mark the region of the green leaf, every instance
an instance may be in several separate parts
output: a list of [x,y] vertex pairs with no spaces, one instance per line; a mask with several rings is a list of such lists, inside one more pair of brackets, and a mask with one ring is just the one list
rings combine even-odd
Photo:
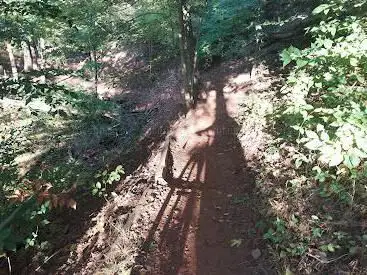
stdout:
[[350,61],[350,65],[354,67],[357,67],[358,65],[358,60],[355,58],[351,58]]
[[324,252],[327,252],[328,250],[328,245],[322,245],[321,247],[320,245],[320,250]]
[[102,186],[100,182],[97,182],[96,185],[95,185],[97,189],[101,189]]
[[355,135],[355,139],[357,147],[362,150],[362,151],[367,152],[367,138],[356,136]]
[[332,156],[330,160],[329,165],[331,167],[336,166],[343,162],[343,156],[341,152],[339,151],[335,151],[335,152]]
[[317,124],[316,129],[317,132],[320,132],[324,130],[324,126],[321,124]]
[[323,4],[315,8],[312,12],[314,14],[318,14],[322,12],[326,9],[329,8],[330,5],[326,4]]
[[309,130],[304,131],[306,132],[307,137],[314,139],[319,139],[318,135],[316,134],[318,133],[314,133],[316,132]]
[[359,156],[354,153],[353,151],[349,150],[347,154],[344,155],[344,164],[350,169],[351,169],[355,168],[359,166],[361,160]]
[[329,39],[326,39],[323,44],[326,49],[331,49],[333,45],[333,41]]
[[331,252],[335,252],[335,248],[334,248],[333,244],[328,244],[327,249],[327,250]]
[[321,140],[325,141],[329,141],[330,140],[329,135],[325,132],[321,132],[320,136]]
[[316,150],[323,146],[323,144],[319,139],[315,139],[310,141],[304,145],[305,147],[311,150]]
[[336,27],[333,26],[329,28],[329,30],[332,36],[334,37],[336,33],[337,30]]
[[282,62],[283,62],[283,67],[284,67],[291,63],[292,59],[289,52],[286,50],[288,49],[284,50],[283,50],[281,54],[280,54]]
[[308,63],[308,61],[307,60],[297,59],[296,64],[298,68],[301,68],[307,65]]

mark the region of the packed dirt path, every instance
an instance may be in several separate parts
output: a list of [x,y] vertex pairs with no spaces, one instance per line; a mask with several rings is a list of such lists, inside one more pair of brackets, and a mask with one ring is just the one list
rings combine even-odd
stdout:
[[238,68],[234,65],[218,67],[203,77],[202,99],[195,109],[191,110],[175,128],[173,134],[174,138],[171,147],[174,164],[173,169],[174,179],[168,183],[170,188],[148,233],[141,253],[137,258],[137,262],[149,268],[135,272],[138,274],[266,274],[272,274],[262,263],[261,256],[262,246],[260,233],[256,230],[257,214],[251,202],[251,197],[254,181],[251,171],[247,166],[243,150],[237,135],[240,127],[235,120],[239,105],[252,84],[250,72],[251,68]]

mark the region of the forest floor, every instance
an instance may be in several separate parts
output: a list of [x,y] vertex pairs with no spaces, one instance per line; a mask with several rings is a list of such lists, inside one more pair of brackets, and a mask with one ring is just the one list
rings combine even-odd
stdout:
[[[272,274],[271,266],[264,258],[266,248],[255,225],[260,219],[256,204],[252,197],[255,184],[254,174],[246,163],[252,157],[259,140],[247,140],[252,144],[241,144],[239,133],[242,128],[236,120],[240,111],[240,105],[255,83],[251,78],[252,67],[244,65],[239,62],[232,62],[213,69],[203,76],[203,84],[202,99],[196,108],[189,111],[185,119],[179,122],[172,133],[174,141],[172,147],[174,178],[165,189],[164,196],[152,203],[158,204],[155,208],[159,210],[146,237],[143,248],[137,259],[139,266],[134,269],[143,268],[136,274]],[[243,146],[253,149],[245,153]]]
[[[274,274],[274,265],[271,261],[258,224],[261,220],[255,193],[255,175],[258,170],[258,163],[266,138],[263,132],[265,110],[269,107],[259,100],[264,94],[271,97],[272,93],[269,89],[277,78],[271,76],[268,69],[262,65],[254,65],[243,59],[222,64],[202,74],[201,98],[197,106],[172,124],[168,133],[173,139],[171,146],[173,161],[174,180],[164,184],[154,181],[163,143],[152,152],[151,157],[117,187],[115,196],[109,199],[98,215],[93,218],[89,228],[67,255],[50,270],[60,274],[76,273],[81,274],[253,274]],[[246,117],[243,110],[248,103],[263,113],[262,117],[256,116]],[[171,111],[158,107],[163,114]]]
[[[50,230],[48,239],[52,240],[52,248],[43,254],[37,253],[30,258],[20,256],[14,261],[15,271],[21,274],[222,274],[275,274],[277,266],[263,238],[263,210],[256,189],[256,176],[262,169],[260,160],[264,157],[265,146],[269,137],[265,130],[267,113],[271,110],[280,76],[265,63],[241,59],[220,63],[201,74],[200,102],[185,115],[181,114],[182,100],[180,93],[178,71],[172,67],[161,71],[153,85],[148,78],[136,79],[140,74],[133,68],[128,75],[120,75],[115,83],[121,83],[131,75],[131,81],[125,86],[117,86],[112,90],[113,94],[101,94],[100,97],[129,107],[116,119],[120,119],[118,128],[113,128],[116,133],[108,131],[88,131],[88,136],[82,136],[66,146],[64,150],[82,147],[78,152],[90,162],[102,160],[124,165],[127,176],[106,199],[87,198],[86,193],[76,209],[57,214],[53,218],[54,230]],[[166,136],[172,136],[171,148],[173,159],[174,180],[164,183],[154,181]],[[128,147],[120,131],[137,133],[136,145]],[[109,155],[105,158],[103,148],[95,147],[102,143],[107,145]],[[101,92],[111,92],[107,87]],[[82,148],[86,141],[88,150]],[[147,116],[138,120],[136,116]],[[104,143],[104,133],[108,134]]]

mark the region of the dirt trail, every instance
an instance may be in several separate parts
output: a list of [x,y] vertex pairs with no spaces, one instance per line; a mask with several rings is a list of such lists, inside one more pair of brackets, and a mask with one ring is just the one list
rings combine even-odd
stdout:
[[137,262],[148,269],[136,270],[136,274],[270,274],[271,272],[264,267],[258,254],[263,248],[260,235],[256,230],[257,215],[250,203],[254,180],[246,163],[243,150],[237,136],[240,127],[234,119],[238,111],[238,106],[251,85],[250,68],[238,68],[234,66],[220,66],[203,77],[204,86],[201,100],[196,109],[190,111],[184,120],[177,125],[174,134],[176,141],[171,145],[174,162],[174,179],[169,184],[170,188],[161,204],[159,211],[148,233],[143,247],[144,251],[137,257]]

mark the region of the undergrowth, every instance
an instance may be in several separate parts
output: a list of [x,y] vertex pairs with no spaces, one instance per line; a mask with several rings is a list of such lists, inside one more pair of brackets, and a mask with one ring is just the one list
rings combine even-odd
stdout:
[[[60,208],[64,211],[74,211],[82,197],[95,195],[104,196],[112,183],[119,181],[124,172],[121,165],[117,166],[118,157],[129,151],[140,134],[143,115],[139,117],[130,113],[121,106],[111,101],[104,101],[91,94],[51,83],[36,83],[26,76],[18,80],[6,79],[0,81],[1,94],[0,117],[0,165],[0,256],[24,247],[39,245],[43,240],[39,240],[39,234],[43,227],[49,225],[48,214],[55,208]],[[116,163],[116,167],[106,167],[106,163]]]
[[260,173],[257,188],[263,199],[262,211],[269,221],[264,237],[272,247],[274,257],[282,263],[281,268],[290,272],[310,274],[343,271],[363,274],[363,261],[367,246],[367,236],[364,230],[365,226],[367,187],[367,92],[366,84],[367,70],[367,49],[366,20],[363,15],[366,7],[366,1],[333,0],[319,6],[312,12],[318,23],[307,29],[313,40],[310,46],[304,49],[290,47],[282,52],[281,56],[284,66],[293,65],[286,82],[280,92],[281,103],[274,112],[269,114],[268,127],[274,138],[269,139],[262,162],[265,169]]

